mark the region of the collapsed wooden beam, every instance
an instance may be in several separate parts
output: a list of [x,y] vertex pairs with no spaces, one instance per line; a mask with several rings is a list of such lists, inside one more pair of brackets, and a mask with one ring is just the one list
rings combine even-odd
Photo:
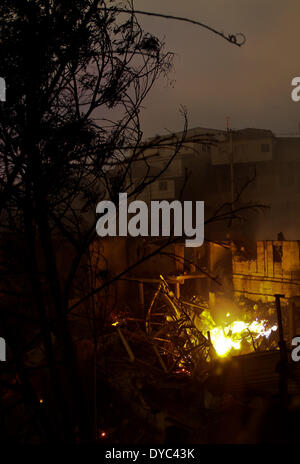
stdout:
[[117,331],[124,346],[128,354],[130,361],[133,362],[135,361],[135,357],[128,342],[127,341],[120,327],[117,327]]

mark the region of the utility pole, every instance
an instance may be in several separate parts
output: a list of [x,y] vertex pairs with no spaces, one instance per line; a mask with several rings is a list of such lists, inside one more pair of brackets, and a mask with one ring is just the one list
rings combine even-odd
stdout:
[[231,195],[231,208],[233,211],[233,205],[235,197],[234,196],[234,163],[233,142],[233,135],[232,131],[230,127],[230,118],[228,115],[226,118],[227,131],[228,135],[229,147],[229,155],[230,171],[230,175]]
[[[235,194],[234,189],[234,162],[233,141],[233,133],[230,127],[230,118],[228,115],[226,119],[227,123],[228,142],[229,144],[229,152],[230,176],[230,183],[231,197],[230,201],[231,205],[231,211],[233,215],[234,207]],[[230,217],[228,224],[229,227],[231,227],[233,217]]]
[[234,198],[235,200],[234,191],[234,160],[233,145],[233,141],[232,132],[230,128],[229,133],[229,140],[230,160],[230,172],[231,192],[231,208],[233,212],[234,206]]
[[281,406],[283,410],[285,409],[287,404],[288,390],[288,363],[287,350],[286,343],[284,339],[282,317],[280,299],[285,296],[280,294],[274,294],[275,298],[277,317],[278,322],[279,340],[278,344],[280,349],[280,361],[278,366],[279,374],[279,390],[280,400]]

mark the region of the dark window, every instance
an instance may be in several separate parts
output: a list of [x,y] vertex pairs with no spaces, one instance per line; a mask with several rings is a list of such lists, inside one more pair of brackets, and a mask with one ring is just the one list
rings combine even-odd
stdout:
[[159,184],[159,190],[162,191],[167,191],[168,189],[168,182],[166,181],[160,181]]
[[202,150],[203,152],[207,152],[209,155],[211,152],[211,146],[208,144],[203,143],[202,146]]
[[262,145],[261,143],[261,152],[265,152],[264,153],[270,152],[270,145],[268,144],[263,143]]
[[293,306],[293,333],[292,335],[294,336],[300,333],[300,307],[294,303]]
[[273,261],[279,263],[283,262],[282,261],[282,245],[273,245]]

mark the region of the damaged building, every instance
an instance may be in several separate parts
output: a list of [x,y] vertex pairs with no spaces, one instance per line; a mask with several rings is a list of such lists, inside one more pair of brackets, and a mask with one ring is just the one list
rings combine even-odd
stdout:
[[[173,146],[168,142],[165,147],[161,143],[146,151],[147,168],[143,160],[135,162],[134,179],[142,179],[146,168],[153,177],[163,170],[163,174],[145,189],[139,198],[145,201],[158,200],[204,200],[206,219],[210,218],[221,205],[232,202],[236,208],[244,208],[239,220],[232,225],[219,223],[218,227],[206,226],[206,238],[222,240],[226,238],[260,240],[275,240],[281,231],[286,239],[297,240],[300,221],[295,214],[300,205],[300,140],[299,136],[276,135],[270,130],[255,128],[227,131],[199,127],[188,130],[182,145],[173,161],[168,165],[173,152],[175,143],[183,134],[174,134]],[[257,210],[254,205],[260,205]]]
[[251,259],[243,257],[243,251],[239,250],[233,257],[232,263],[233,275],[232,273],[234,292],[236,297],[243,296],[253,301],[270,302],[274,302],[274,295],[278,294],[282,295],[282,301],[284,308],[286,323],[286,328],[285,335],[290,341],[296,334],[300,333],[300,241],[257,241],[256,255]]

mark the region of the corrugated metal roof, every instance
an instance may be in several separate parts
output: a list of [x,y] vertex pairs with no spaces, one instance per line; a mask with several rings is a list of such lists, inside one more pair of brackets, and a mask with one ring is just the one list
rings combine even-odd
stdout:
[[[271,351],[256,352],[245,355],[237,356],[233,357],[224,363],[220,379],[224,386],[225,391],[238,393],[255,392],[274,394],[275,395],[279,393],[279,372],[280,350],[269,350]],[[289,394],[300,394],[300,363],[288,362],[288,390]]]

